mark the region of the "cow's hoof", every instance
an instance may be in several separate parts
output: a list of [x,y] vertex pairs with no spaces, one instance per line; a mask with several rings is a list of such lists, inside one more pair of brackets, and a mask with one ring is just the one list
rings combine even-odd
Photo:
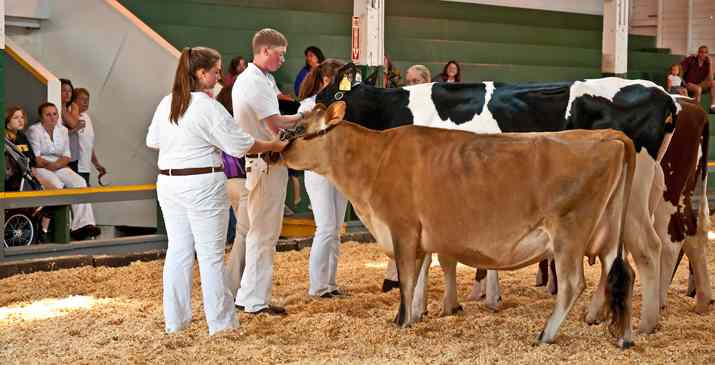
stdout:
[[395,281],[388,279],[384,279],[383,282],[381,290],[384,293],[391,291],[392,289],[399,288],[400,286],[399,281]]
[[689,297],[694,298],[696,295],[696,289],[694,288],[688,288],[686,295]]
[[710,309],[710,305],[714,302],[712,300],[708,302],[700,302],[696,303],[696,305],[694,309],[694,312],[701,315],[704,314],[708,313]]
[[589,325],[597,325],[603,322],[603,318],[600,317],[602,316],[597,315],[593,315],[587,314],[585,318],[585,322]]
[[442,317],[456,314],[460,312],[463,312],[463,307],[460,305],[458,305],[449,310],[445,309],[442,310],[441,315]]
[[634,341],[630,340],[626,340],[620,339],[618,341],[618,347],[624,350],[635,346],[635,345]]
[[648,324],[648,325],[641,324],[638,329],[638,333],[646,335],[655,333],[656,331],[657,325],[652,325]]
[[537,338],[537,345],[540,344],[552,344],[554,343],[553,339],[545,339],[544,331],[542,331]]

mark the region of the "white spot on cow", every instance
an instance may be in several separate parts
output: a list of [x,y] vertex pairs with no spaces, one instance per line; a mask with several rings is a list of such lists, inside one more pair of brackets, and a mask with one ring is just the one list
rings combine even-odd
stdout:
[[640,85],[651,88],[658,88],[665,94],[670,96],[676,108],[676,114],[680,112],[681,108],[674,96],[669,94],[659,85],[647,80],[631,80],[614,77],[596,79],[588,79],[584,81],[577,81],[573,83],[570,89],[569,101],[566,109],[565,116],[566,120],[570,117],[572,104],[576,98],[586,95],[601,97],[613,102],[613,97],[623,88],[633,85]]
[[435,83],[427,83],[404,87],[409,93],[409,97],[408,108],[413,115],[413,124],[432,127],[431,123],[434,120],[439,120],[439,118],[437,110],[432,99],[432,85]]
[[464,130],[476,133],[502,133],[497,122],[493,117],[488,108],[488,104],[494,92],[495,87],[493,82],[484,82],[486,89],[484,106],[479,114],[475,114],[471,120],[461,124],[458,124],[448,118],[445,120],[441,119],[432,99],[432,89],[433,83],[414,85],[403,88],[409,92],[409,98],[408,107],[413,115],[413,124],[423,126],[436,128]]

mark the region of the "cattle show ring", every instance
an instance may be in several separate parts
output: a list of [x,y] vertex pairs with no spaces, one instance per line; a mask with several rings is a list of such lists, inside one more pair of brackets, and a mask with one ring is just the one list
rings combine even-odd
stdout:
[[[0,253],[0,364],[213,364],[236,363],[265,364],[715,364],[714,239],[715,185],[708,172],[715,167],[713,65],[707,48],[715,49],[715,2],[650,0],[338,0],[307,3],[291,0],[0,0],[4,21],[0,55],[0,107],[6,111],[0,225],[4,230]],[[705,78],[692,84],[693,73]]]

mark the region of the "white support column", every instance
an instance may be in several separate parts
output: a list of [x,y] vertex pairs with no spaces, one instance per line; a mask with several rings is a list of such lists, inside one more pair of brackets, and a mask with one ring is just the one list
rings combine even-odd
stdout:
[[0,49],[4,49],[5,47],[5,0],[0,0]]
[[360,65],[373,66],[382,66],[384,61],[384,0],[354,0],[354,9],[353,16],[357,24],[353,24],[353,36],[358,38],[353,40],[353,48],[357,47],[357,55],[354,48],[353,53],[353,62]]
[[602,73],[610,75],[625,75],[627,71],[628,59],[628,11],[629,7],[628,0],[604,0],[603,29],[602,62]]

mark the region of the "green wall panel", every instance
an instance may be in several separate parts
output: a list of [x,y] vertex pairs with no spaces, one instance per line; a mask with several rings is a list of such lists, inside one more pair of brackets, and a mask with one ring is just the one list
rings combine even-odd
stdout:
[[[426,0],[386,1],[386,52],[401,69],[415,63],[427,64],[434,72],[440,71],[446,60],[455,59],[462,63],[464,80],[545,81],[600,76],[602,25],[602,18],[597,16]],[[287,35],[289,44],[285,65],[275,75],[281,89],[290,93],[295,75],[303,65],[302,51],[309,45],[317,45],[330,57],[348,59],[350,48],[350,18],[352,11],[352,0],[298,2],[293,0],[122,0],[121,2],[176,47],[204,45],[219,49],[226,65],[233,56],[241,55],[250,59],[250,41],[256,30],[265,27],[275,28]],[[665,70],[679,58],[656,49],[654,37],[629,36],[629,76],[650,78],[661,83]]]

